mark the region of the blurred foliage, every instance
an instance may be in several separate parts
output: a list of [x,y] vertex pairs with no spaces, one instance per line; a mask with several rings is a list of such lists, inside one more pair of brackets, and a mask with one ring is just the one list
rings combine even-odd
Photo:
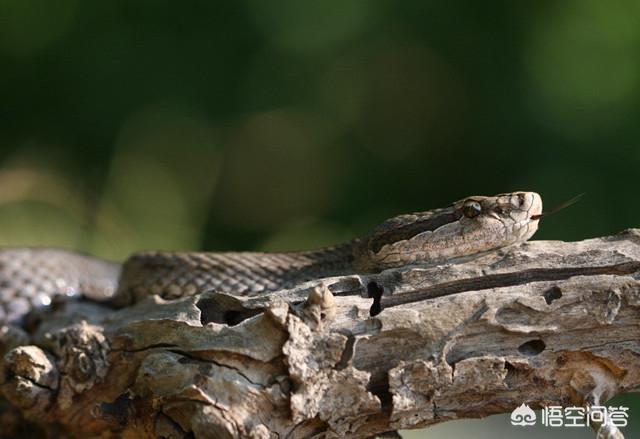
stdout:
[[636,203],[640,160],[640,4],[631,0],[542,2],[471,2],[328,0],[318,2],[245,0],[236,2],[198,1],[182,2],[150,1],[0,0],[0,245],[52,245],[75,248],[119,260],[138,249],[295,249],[324,245],[359,234],[392,214],[439,207],[470,194],[491,194],[519,189],[539,191],[549,208],[583,191],[588,194],[576,205],[542,223],[537,239],[581,239],[639,226],[640,204]]

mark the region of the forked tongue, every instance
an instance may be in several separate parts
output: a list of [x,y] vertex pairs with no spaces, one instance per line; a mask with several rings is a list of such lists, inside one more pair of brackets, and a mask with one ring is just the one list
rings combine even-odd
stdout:
[[556,213],[570,206],[578,201],[586,193],[582,193],[561,204],[550,211],[544,212],[537,215],[532,215],[530,219],[533,220],[537,220],[543,217],[547,217],[548,216]]

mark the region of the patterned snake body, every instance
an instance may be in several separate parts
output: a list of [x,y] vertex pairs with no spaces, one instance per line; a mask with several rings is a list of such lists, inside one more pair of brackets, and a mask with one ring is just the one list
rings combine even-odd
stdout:
[[310,251],[279,253],[235,252],[145,252],[132,255],[122,266],[83,254],[54,249],[11,248],[0,250],[0,322],[19,323],[32,308],[50,304],[56,296],[83,296],[100,301],[111,300],[121,307],[153,293],[168,299],[214,290],[240,295],[257,294],[290,287],[307,280],[355,273],[376,272],[389,268],[415,264],[440,264],[525,241],[536,232],[543,202],[538,194],[531,192],[515,192],[491,197],[472,196],[456,202],[446,208],[398,216],[385,221],[365,236],[336,246]]

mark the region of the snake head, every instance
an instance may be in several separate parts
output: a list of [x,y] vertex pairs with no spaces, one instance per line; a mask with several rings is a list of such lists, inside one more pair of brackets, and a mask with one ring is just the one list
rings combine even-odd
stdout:
[[414,264],[434,265],[492,250],[528,240],[537,230],[539,217],[542,212],[542,199],[537,193],[520,191],[492,196],[472,196],[456,202],[446,208],[397,216],[382,223],[360,241],[354,252],[356,268],[368,271],[375,271],[398,266]]
[[532,237],[537,230],[539,219],[542,213],[542,201],[540,195],[534,192],[513,192],[487,197],[481,196],[469,197],[452,204],[461,227],[461,235],[474,242],[487,242],[483,251],[525,241]]

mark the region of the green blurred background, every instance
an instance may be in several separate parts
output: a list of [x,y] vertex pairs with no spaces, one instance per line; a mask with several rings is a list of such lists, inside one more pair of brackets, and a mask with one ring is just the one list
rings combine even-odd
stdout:
[[[152,1],[0,0],[0,245],[55,245],[87,251],[118,260],[139,249],[288,250],[320,246],[356,236],[390,215],[439,207],[467,195],[522,190],[539,191],[549,208],[584,191],[588,194],[576,205],[544,222],[535,238],[573,240],[613,233],[640,224],[637,192],[640,161],[640,2],[628,1],[469,2],[328,0],[318,1]],[[512,437],[513,429],[501,436],[496,428],[509,422],[489,419],[466,428],[477,437]],[[545,429],[540,434],[571,434],[565,429]],[[419,437],[438,437],[428,431]]]

